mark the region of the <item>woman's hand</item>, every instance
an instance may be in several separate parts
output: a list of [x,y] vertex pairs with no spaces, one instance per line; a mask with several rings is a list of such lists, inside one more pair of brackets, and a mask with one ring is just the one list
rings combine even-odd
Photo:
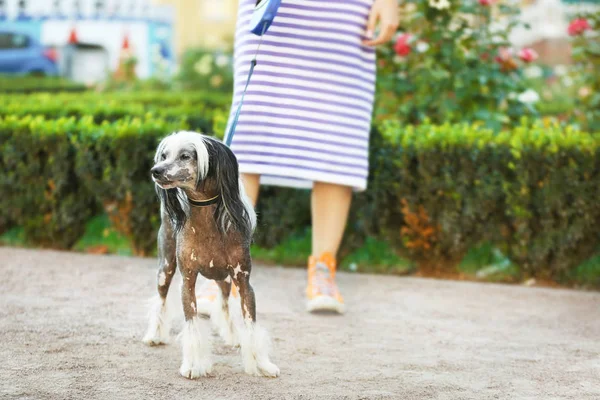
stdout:
[[[376,46],[384,43],[390,40],[395,33],[399,25],[399,11],[398,0],[375,0],[371,9],[368,22],[366,35],[369,39],[363,41],[363,44],[369,46]],[[378,21],[379,23],[379,35],[373,39],[373,36]]]

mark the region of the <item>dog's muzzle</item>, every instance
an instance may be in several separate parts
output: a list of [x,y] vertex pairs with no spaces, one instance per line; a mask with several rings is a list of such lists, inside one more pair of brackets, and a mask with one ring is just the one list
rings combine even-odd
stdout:
[[160,166],[156,166],[151,169],[151,173],[153,178],[158,179],[164,178],[164,173],[166,169],[164,167]]

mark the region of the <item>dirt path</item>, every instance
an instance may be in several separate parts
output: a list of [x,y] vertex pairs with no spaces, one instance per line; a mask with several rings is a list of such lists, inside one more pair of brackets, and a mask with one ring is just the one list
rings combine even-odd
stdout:
[[600,293],[379,276],[340,274],[339,280],[350,310],[345,316],[317,316],[304,313],[302,301],[304,274],[300,269],[256,268],[254,278],[260,320],[274,337],[275,359],[283,374],[278,380],[245,376],[238,353],[215,340],[215,375],[192,382],[178,376],[180,354],[176,344],[155,348],[145,347],[140,340],[145,328],[145,300],[154,292],[155,260],[0,248],[0,398],[40,399],[458,399],[600,399]]

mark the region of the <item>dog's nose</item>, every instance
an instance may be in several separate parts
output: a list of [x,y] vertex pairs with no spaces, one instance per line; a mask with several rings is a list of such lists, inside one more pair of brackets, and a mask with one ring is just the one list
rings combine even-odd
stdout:
[[162,176],[165,170],[165,168],[163,167],[156,166],[151,169],[151,173],[154,178],[158,178]]

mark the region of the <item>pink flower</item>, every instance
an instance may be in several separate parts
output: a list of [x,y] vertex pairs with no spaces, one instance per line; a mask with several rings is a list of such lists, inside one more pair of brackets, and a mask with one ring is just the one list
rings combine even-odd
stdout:
[[568,34],[571,36],[581,35],[582,34],[587,30],[591,29],[591,27],[586,19],[582,18],[581,18],[573,20],[569,25],[568,28]]
[[479,4],[483,6],[491,6],[497,0],[478,0]]
[[538,56],[537,52],[534,50],[530,48],[525,48],[521,49],[518,55],[521,60],[527,63],[533,62],[533,61],[537,60]]
[[495,58],[495,62],[501,63],[506,62],[512,59],[513,53],[513,49],[511,48],[507,48],[503,47],[498,49],[498,54]]
[[399,56],[404,57],[411,53],[411,48],[408,42],[410,40],[411,36],[410,34],[403,34],[398,37],[394,46],[394,50]]
[[499,48],[498,54],[495,58],[495,61],[500,64],[502,71],[507,72],[517,69],[518,66],[513,58],[513,48]]

